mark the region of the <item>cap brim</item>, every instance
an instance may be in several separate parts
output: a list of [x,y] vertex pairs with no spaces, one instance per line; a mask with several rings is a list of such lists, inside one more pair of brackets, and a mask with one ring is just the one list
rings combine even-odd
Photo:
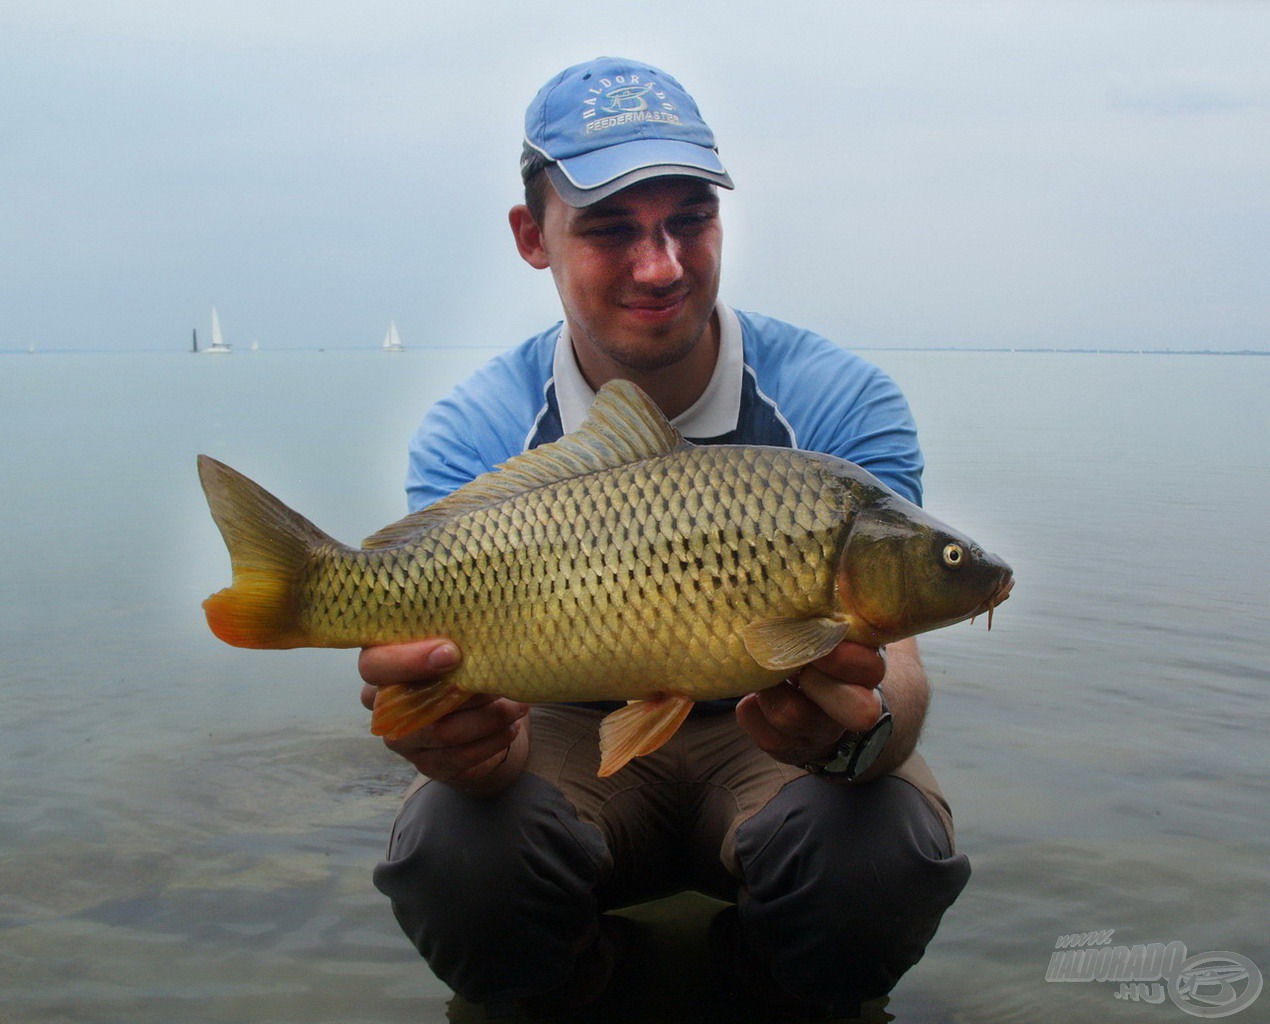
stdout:
[[715,151],[695,144],[661,139],[635,141],[560,160],[545,168],[553,185],[564,201],[574,207],[587,206],[640,181],[667,176],[684,176],[698,178],[729,189],[735,186]]
[[568,180],[557,164],[550,164],[544,170],[561,200],[571,207],[582,208],[600,201],[638,182],[661,177],[689,177],[701,179],[728,189],[734,188],[732,180],[726,172],[719,174],[702,170],[698,168],[675,165],[657,165],[630,172],[601,186],[589,189],[581,189]]

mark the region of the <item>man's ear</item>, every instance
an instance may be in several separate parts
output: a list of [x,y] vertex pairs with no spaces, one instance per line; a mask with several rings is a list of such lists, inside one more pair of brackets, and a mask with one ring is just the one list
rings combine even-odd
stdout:
[[535,269],[547,269],[551,264],[545,248],[542,231],[527,206],[522,204],[512,207],[509,213],[509,223],[521,258]]

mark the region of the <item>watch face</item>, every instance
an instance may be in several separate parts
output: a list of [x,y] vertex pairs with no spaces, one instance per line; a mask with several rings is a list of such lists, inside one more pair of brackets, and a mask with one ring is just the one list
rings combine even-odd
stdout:
[[867,770],[874,762],[880,754],[891,736],[894,726],[893,720],[888,713],[863,739],[852,769],[852,777],[857,776]]
[[848,780],[853,780],[870,768],[886,745],[894,729],[894,720],[883,699],[883,714],[877,723],[864,734],[845,734],[834,758],[826,764],[814,764],[803,766],[807,771]]

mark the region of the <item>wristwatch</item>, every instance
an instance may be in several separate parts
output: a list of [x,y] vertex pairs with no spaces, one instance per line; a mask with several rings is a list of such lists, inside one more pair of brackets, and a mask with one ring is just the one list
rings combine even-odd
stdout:
[[810,773],[847,781],[855,780],[873,765],[889,740],[894,728],[894,722],[884,693],[879,685],[877,691],[881,700],[881,714],[873,726],[862,732],[848,732],[840,739],[833,755],[826,763],[814,762],[801,766]]

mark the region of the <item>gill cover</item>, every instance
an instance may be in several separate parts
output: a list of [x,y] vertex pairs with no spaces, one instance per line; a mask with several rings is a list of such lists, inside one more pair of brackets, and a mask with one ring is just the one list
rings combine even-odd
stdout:
[[843,609],[869,627],[877,643],[938,628],[973,616],[987,605],[1011,577],[1010,567],[964,536],[897,495],[888,494],[858,513],[841,557],[838,583]]

